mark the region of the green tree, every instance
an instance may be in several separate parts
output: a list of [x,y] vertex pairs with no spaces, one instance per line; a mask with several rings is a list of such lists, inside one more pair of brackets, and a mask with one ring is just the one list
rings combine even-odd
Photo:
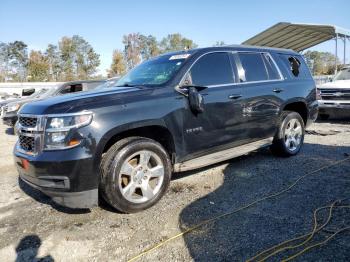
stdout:
[[8,43],[0,43],[0,77],[1,81],[26,81],[26,72],[28,60],[27,46],[24,42],[20,41],[15,41]]
[[32,50],[30,53],[29,57],[28,66],[28,81],[34,82],[37,81],[48,81],[50,67],[47,56],[46,56],[39,51]]
[[156,37],[155,37],[151,35],[146,36],[144,35],[139,35],[140,47],[140,51],[142,58],[142,60],[147,60],[151,58],[152,57],[159,55],[160,53],[159,46]]
[[170,34],[166,37],[163,38],[160,43],[160,48],[162,53],[173,51],[184,50],[195,48],[198,46],[190,39],[184,37],[180,34],[178,33],[174,33],[176,34]]
[[131,33],[123,36],[124,52],[127,67],[128,71],[137,65],[141,62],[141,43],[140,34],[138,33]]
[[75,80],[80,79],[88,79],[93,77],[97,70],[97,68],[100,64],[99,56],[88,42],[80,36],[75,35],[72,37],[63,37],[59,43],[59,50],[60,54],[61,64],[62,73],[60,78],[65,81]]
[[74,80],[75,76],[74,75],[74,48],[72,40],[72,38],[68,37],[62,37],[61,41],[59,43],[59,50],[61,63],[61,69],[60,80],[67,81],[69,81]]
[[119,50],[114,50],[113,53],[112,59],[112,63],[110,68],[108,71],[108,77],[119,76],[125,74],[126,70],[126,64],[123,53]]
[[48,77],[48,81],[59,81],[61,72],[62,71],[61,66],[60,54],[56,45],[50,44],[49,44],[45,52],[45,56],[46,56],[49,67]]
[[1,42],[0,45],[0,81],[3,82],[7,81],[8,79],[9,70],[10,54],[10,49],[8,44],[6,43]]
[[28,56],[27,45],[22,41],[15,41],[11,43],[9,43],[10,65],[12,68],[12,79],[16,81],[26,81],[27,72],[26,72],[28,60]]
[[[305,53],[304,52],[304,57],[313,74],[315,75],[334,74],[335,70],[335,55],[329,52],[325,52],[313,51],[310,50]],[[339,65],[340,63],[339,59],[337,57],[337,64]]]

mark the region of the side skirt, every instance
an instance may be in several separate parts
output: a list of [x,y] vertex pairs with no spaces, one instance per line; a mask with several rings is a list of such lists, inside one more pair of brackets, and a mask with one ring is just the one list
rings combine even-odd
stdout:
[[193,159],[180,163],[176,163],[174,166],[174,172],[181,172],[195,169],[207,166],[237,157],[248,153],[263,147],[271,145],[273,140],[273,137],[265,139],[243,145],[228,149],[203,156]]

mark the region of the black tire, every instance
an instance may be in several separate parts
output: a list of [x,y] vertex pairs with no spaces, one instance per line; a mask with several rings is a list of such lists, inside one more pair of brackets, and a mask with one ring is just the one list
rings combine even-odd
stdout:
[[318,117],[322,120],[328,120],[330,116],[327,114],[319,114],[319,116]]
[[[167,189],[171,179],[172,168],[170,159],[165,149],[157,142],[151,139],[140,137],[130,137],[121,140],[116,143],[103,155],[100,167],[100,173],[101,177],[99,190],[100,189],[102,197],[106,200],[106,202],[116,209],[124,213],[132,213],[144,210],[156,204],[165,193]],[[163,180],[159,191],[154,195],[152,199],[142,203],[133,203],[126,199],[123,195],[119,185],[123,182],[119,177],[119,173],[123,164],[130,156],[142,150],[146,150],[152,152],[159,158],[164,168]]]
[[[305,130],[304,122],[301,116],[297,112],[287,111],[283,111],[280,118],[280,123],[279,128],[273,140],[273,142],[270,148],[272,152],[276,155],[286,157],[292,156],[297,154],[300,150],[302,146],[304,140]],[[289,146],[286,145],[286,130],[288,127],[288,125],[292,119],[294,119],[300,123],[301,131],[300,139],[300,143],[292,150]]]

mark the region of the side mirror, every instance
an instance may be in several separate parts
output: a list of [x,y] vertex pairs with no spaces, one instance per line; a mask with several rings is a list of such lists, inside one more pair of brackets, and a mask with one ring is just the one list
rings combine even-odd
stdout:
[[188,98],[191,111],[195,114],[198,114],[203,112],[204,110],[204,100],[202,95],[198,92],[197,88],[193,86],[189,86],[188,89]]

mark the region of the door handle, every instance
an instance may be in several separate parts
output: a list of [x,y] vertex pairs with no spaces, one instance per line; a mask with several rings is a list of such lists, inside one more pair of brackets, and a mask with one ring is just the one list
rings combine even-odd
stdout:
[[271,90],[276,93],[280,93],[284,91],[283,89],[278,88]]
[[237,99],[243,96],[240,94],[232,94],[227,97],[230,99]]

